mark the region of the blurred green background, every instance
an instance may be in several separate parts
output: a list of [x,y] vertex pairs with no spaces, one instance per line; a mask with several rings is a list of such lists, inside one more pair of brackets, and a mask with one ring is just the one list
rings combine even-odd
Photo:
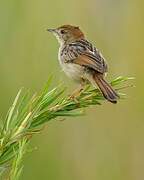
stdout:
[[137,87],[124,90],[127,94],[127,100],[121,100],[116,106],[106,102],[101,106],[93,107],[86,110],[86,116],[79,118],[70,118],[65,121],[56,121],[50,122],[43,132],[39,135],[35,136],[30,146],[35,149],[32,153],[28,153],[25,158],[24,169],[21,180],[89,180],[144,180],[144,105],[143,103],[144,97],[143,93],[144,89],[144,66],[143,62],[144,54],[143,44],[144,40],[144,1],[140,0],[75,0],[71,1],[63,0],[56,1],[48,0],[0,0],[0,86],[0,112],[3,119],[17,92],[20,87],[24,87],[34,92],[39,90],[47,80],[52,73],[55,77],[52,87],[61,82],[69,87],[69,93],[77,86],[64,75],[59,66],[57,59],[58,44],[54,37],[46,32],[46,28],[56,27],[65,24],[79,25],[86,33],[89,40],[95,44],[102,52],[108,61],[109,67],[109,80],[120,75],[137,77],[133,82]]

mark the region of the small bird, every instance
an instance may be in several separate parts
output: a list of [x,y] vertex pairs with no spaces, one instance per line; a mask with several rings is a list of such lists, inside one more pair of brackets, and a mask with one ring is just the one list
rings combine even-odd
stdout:
[[80,92],[84,89],[83,88],[86,83],[91,83],[94,87],[98,86],[104,97],[106,99],[112,103],[116,103],[119,96],[111,86],[104,78],[108,68],[107,69],[107,64],[104,58],[97,48],[92,45],[85,37],[84,33],[81,31],[79,27],[70,25],[64,25],[57,28],[51,29],[46,29],[50,32],[56,37],[60,45],[58,54],[58,58],[61,66],[64,72],[71,78],[80,84],[80,87],[78,91]]

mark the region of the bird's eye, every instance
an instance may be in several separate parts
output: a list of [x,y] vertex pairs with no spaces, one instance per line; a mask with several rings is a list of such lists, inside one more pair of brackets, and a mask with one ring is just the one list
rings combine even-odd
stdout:
[[67,33],[63,30],[59,31],[62,33],[60,34],[64,34]]

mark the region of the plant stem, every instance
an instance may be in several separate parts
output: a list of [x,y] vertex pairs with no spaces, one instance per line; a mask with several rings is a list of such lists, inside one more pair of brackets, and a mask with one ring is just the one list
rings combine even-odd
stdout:
[[[65,89],[59,86],[49,91],[50,79],[45,88],[38,94],[31,97],[28,92],[22,95],[22,90],[19,91],[15,99],[13,104],[9,110],[0,132],[0,175],[1,175],[6,166],[10,167],[9,176],[8,174],[9,180],[18,180],[20,176],[22,169],[21,163],[25,150],[30,139],[29,137],[32,137],[32,135],[41,131],[44,124],[51,120],[53,120],[58,117],[72,117],[82,115],[83,113],[81,109],[94,105],[100,105],[101,101],[105,100],[102,95],[100,91],[89,86],[86,87],[84,91],[75,98],[77,99],[71,99],[67,96],[63,97],[62,94],[64,94]],[[120,85],[122,83],[131,79],[126,77],[119,77],[111,82],[112,86]],[[126,85],[122,87],[116,88],[117,91],[121,89],[128,87]]]

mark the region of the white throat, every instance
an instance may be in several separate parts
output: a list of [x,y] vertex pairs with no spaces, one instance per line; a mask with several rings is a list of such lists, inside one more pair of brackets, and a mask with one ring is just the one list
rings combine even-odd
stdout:
[[61,46],[63,46],[65,42],[65,41],[58,36],[58,34],[54,34],[60,45]]

